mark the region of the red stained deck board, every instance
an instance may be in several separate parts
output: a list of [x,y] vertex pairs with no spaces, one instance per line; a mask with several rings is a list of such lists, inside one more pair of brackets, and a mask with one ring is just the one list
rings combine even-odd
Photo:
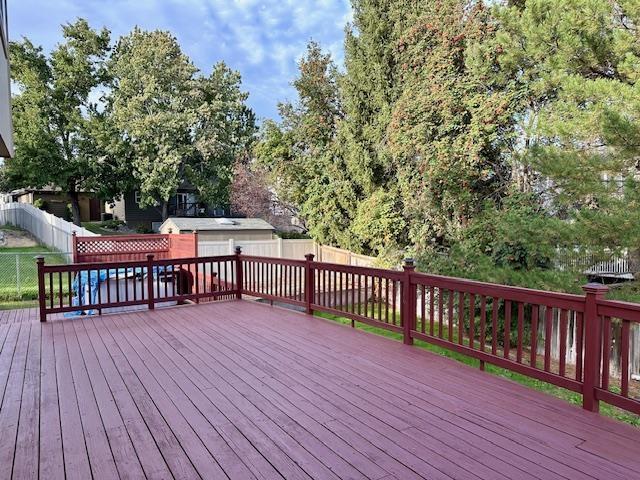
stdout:
[[640,470],[640,430],[585,411],[549,396],[412,347],[296,312],[247,301],[230,301],[98,317],[54,318],[47,324],[39,324],[37,309],[0,312],[0,455],[3,465],[0,478],[154,478],[372,478],[378,480],[416,478],[635,478]]

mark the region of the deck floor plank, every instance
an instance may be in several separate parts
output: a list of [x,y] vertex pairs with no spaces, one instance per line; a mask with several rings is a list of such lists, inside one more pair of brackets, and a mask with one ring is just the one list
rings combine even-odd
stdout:
[[640,477],[640,430],[582,410],[551,397],[416,348],[292,311],[253,302],[235,300],[190,306],[89,317],[52,316],[49,323],[39,324],[37,308],[0,312],[0,466],[0,479],[123,478],[320,479],[339,478],[387,480],[398,479],[501,479],[510,478],[623,479]]
[[[367,387],[365,380],[370,373],[366,369],[362,369],[354,379],[358,384],[358,389],[363,390],[376,390],[377,386],[384,382],[383,377],[379,375],[372,376],[370,385]],[[405,387],[401,384],[391,385],[388,391],[380,393],[377,398],[363,398],[363,401],[371,400],[378,407],[374,413],[376,415],[380,408],[384,408],[386,403],[386,399],[395,396],[394,392],[402,391]],[[306,349],[304,357],[294,357],[284,361],[289,365],[293,365],[296,369],[301,364],[307,363],[311,353]],[[326,363],[331,356],[329,352],[322,352],[317,368],[322,368],[322,365]],[[288,345],[285,343],[280,345],[280,352],[284,351],[288,348],[294,348],[300,351],[299,341],[294,345]],[[395,405],[392,403],[387,406],[389,412],[402,416],[404,412],[398,410]],[[258,338],[263,339],[270,333],[266,330],[256,334]],[[413,409],[413,414],[424,418],[423,412],[419,410]],[[427,391],[423,394],[428,398],[432,396],[433,391]],[[355,357],[350,366],[357,365],[358,361]],[[553,466],[562,470],[563,464]],[[417,395],[414,401],[420,401],[420,397]],[[396,402],[402,402],[403,398],[397,398]],[[430,411],[434,408],[432,404],[427,410]],[[465,440],[465,434],[458,441]],[[318,378],[317,371],[313,378]],[[572,475],[576,475],[575,471],[571,470]],[[338,365],[338,369],[333,370],[335,373],[340,368]],[[452,425],[446,425],[450,430]],[[447,407],[451,408],[450,401]],[[295,354],[295,350],[290,353]],[[498,456],[502,456],[500,451]],[[410,417],[406,420],[411,421]]]

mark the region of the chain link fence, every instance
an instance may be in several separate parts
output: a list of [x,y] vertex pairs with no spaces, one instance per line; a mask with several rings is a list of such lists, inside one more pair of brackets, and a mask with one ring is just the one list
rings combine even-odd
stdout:
[[30,251],[28,252],[0,252],[0,309],[17,308],[33,306],[37,305],[38,291],[38,282],[35,256],[43,255],[47,264],[65,264],[70,257],[69,252],[46,252]]

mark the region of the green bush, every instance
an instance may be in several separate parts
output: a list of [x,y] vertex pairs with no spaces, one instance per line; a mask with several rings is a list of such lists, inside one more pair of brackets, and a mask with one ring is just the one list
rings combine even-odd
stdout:
[[141,224],[136,227],[136,232],[140,234],[148,234],[153,233],[153,230],[147,226],[143,224]]
[[125,225],[125,222],[121,220],[113,219],[102,222],[101,226],[106,229],[118,231],[121,227]]
[[38,198],[34,200],[33,205],[35,207],[41,210],[47,210],[48,207],[48,203],[42,198]]
[[310,239],[311,237],[306,233],[294,231],[277,231],[276,234],[279,237],[283,239]]

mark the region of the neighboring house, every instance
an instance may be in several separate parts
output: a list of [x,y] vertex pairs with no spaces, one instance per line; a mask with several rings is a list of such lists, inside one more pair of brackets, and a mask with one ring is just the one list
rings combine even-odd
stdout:
[[225,241],[232,238],[236,240],[270,240],[274,238],[275,228],[264,220],[257,218],[196,218],[172,217],[163,222],[160,228],[160,233],[190,233],[194,231],[198,232],[200,241]]
[[14,153],[14,149],[11,114],[10,72],[8,54],[8,33],[7,4],[6,0],[0,0],[0,157],[12,157]]
[[[40,189],[31,189],[31,188],[15,190],[9,193],[12,201],[20,203],[29,203],[60,218],[66,219],[69,215],[67,206],[69,205],[70,200],[67,194],[56,188],[50,187],[44,187]],[[79,198],[80,216],[82,222],[91,221],[101,221],[101,215],[104,211],[104,204],[92,192],[79,192]]]
[[[157,230],[162,222],[162,212],[161,207],[140,207],[140,191],[131,191],[124,194],[120,199],[106,205],[106,212],[112,214],[113,218],[124,221],[129,228],[135,229],[141,227]],[[197,191],[185,182],[169,200],[169,216],[184,217],[219,217],[230,214],[228,208],[208,205],[198,201]]]

